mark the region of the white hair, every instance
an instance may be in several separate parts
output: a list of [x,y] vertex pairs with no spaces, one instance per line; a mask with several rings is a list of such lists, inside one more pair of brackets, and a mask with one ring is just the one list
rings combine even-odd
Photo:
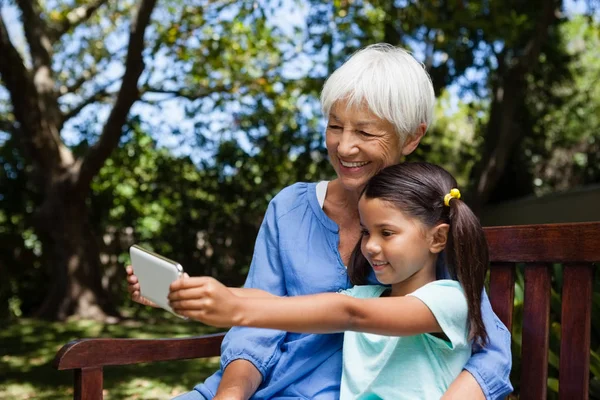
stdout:
[[426,124],[427,128],[432,124],[435,101],[435,95],[431,80],[423,65],[408,52],[400,48],[383,43],[368,46],[356,52],[328,78],[324,85],[321,95],[321,105],[324,115],[328,116],[335,103],[341,100],[346,101],[348,109],[366,105],[376,116],[393,124],[402,144],[407,137],[415,134],[421,124]]

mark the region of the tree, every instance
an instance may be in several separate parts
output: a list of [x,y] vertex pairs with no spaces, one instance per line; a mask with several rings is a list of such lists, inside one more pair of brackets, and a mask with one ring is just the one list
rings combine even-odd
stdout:
[[140,0],[130,24],[128,44],[123,77],[109,116],[96,143],[80,156],[76,156],[65,144],[60,135],[66,121],[99,96],[100,91],[73,108],[66,111],[61,106],[60,97],[74,92],[86,81],[86,71],[68,85],[58,77],[55,52],[64,45],[62,41],[93,16],[107,1],[97,1],[88,5],[79,5],[55,18],[48,17],[37,1],[18,0],[18,5],[28,47],[26,56],[21,54],[12,42],[5,22],[0,17],[0,76],[10,96],[12,107],[12,118],[2,120],[2,128],[19,140],[31,168],[27,176],[40,191],[41,197],[35,217],[36,229],[42,239],[44,251],[52,269],[50,288],[47,298],[39,312],[40,317],[63,318],[74,313],[88,317],[97,317],[106,313],[114,314],[115,310],[101,289],[101,275],[96,237],[90,231],[87,204],[90,184],[111,152],[119,142],[123,126],[132,105],[139,98],[138,81],[144,68],[142,57],[144,35],[157,0]]
[[[3,103],[0,91],[0,130],[22,140],[16,150],[25,162],[24,170],[28,188],[34,192],[34,230],[41,244],[46,276],[52,276],[51,289],[39,312],[42,316],[60,319],[72,314],[96,317],[115,312],[99,282],[105,272],[99,261],[99,238],[102,233],[90,225],[90,205],[95,204],[90,189],[113,150],[132,138],[123,135],[135,128],[159,137],[166,132],[186,146],[192,144],[208,155],[199,165],[208,177],[208,182],[221,198],[213,201],[219,205],[216,210],[251,230],[257,227],[270,195],[281,185],[317,173],[314,161],[323,162],[319,135],[308,131],[315,127],[315,114],[298,112],[298,106],[303,102],[302,81],[288,78],[285,73],[286,57],[294,57],[294,53],[285,50],[284,35],[267,22],[277,6],[227,0],[190,2],[173,1],[155,7],[155,2],[141,1],[130,24],[129,45],[124,46],[129,12],[134,8],[131,2],[75,0],[71,3],[42,3],[23,1],[16,2],[29,51],[18,51],[4,21],[1,26],[0,52],[10,55],[0,61],[0,76],[10,98],[10,105]],[[247,229],[218,240],[228,248],[234,235],[245,250],[248,246]],[[240,202],[239,194],[244,189],[260,195]],[[182,110],[180,120],[167,114],[173,109]],[[29,221],[28,211],[23,210],[23,225]],[[154,8],[157,21],[151,24],[150,15]],[[17,145],[17,139],[2,144],[9,147]],[[144,31],[148,44],[144,47]]]
[[[431,75],[436,94],[440,95],[451,84],[458,86],[461,94],[474,98],[478,109],[481,102],[487,103],[485,123],[478,126],[477,138],[478,160],[471,172],[472,189],[469,201],[474,209],[479,209],[488,202],[523,138],[531,134],[526,120],[530,119],[526,104],[530,87],[528,81],[539,66],[542,57],[566,65],[567,59],[544,54],[544,50],[556,53],[557,48],[550,45],[561,36],[558,28],[565,20],[562,15],[562,2],[541,0],[528,2],[508,1],[467,2],[456,0],[394,2],[373,0],[343,1],[325,3],[314,0],[310,15],[311,42],[328,47],[328,69],[331,70],[352,51],[369,43],[382,41],[412,49],[416,56],[422,60]],[[552,85],[552,76],[548,75],[545,85]]]

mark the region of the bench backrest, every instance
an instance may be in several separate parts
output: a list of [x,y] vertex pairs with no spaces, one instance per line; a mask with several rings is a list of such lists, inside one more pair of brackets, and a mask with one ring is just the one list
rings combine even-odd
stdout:
[[[563,278],[560,356],[559,367],[559,397],[565,400],[588,400],[589,386],[591,318],[594,262],[600,262],[600,222],[575,224],[538,225],[485,228],[492,263],[490,275],[490,299],[495,312],[510,330],[512,326],[516,269],[516,263],[526,263],[524,297],[522,345],[522,367],[520,399],[547,399],[548,358],[550,322],[551,263],[562,263],[564,267]],[[204,337],[171,339],[84,339],[66,344],[57,354],[54,363],[59,370],[75,370],[74,399],[95,400],[102,399],[103,385],[103,367],[147,362],[219,356],[223,333]]]
[[588,399],[589,383],[591,316],[594,264],[600,261],[600,222],[589,223],[517,226],[485,228],[492,264],[490,280],[490,299],[495,312],[508,328],[512,328],[516,263],[525,263],[525,277],[523,314],[521,386],[520,399],[547,399],[547,387],[550,321],[551,269],[552,263],[562,263],[563,271],[559,374],[559,398],[564,399]]

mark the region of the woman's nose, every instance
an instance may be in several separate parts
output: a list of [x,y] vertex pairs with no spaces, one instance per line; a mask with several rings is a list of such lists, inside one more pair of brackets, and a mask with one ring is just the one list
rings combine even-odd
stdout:
[[340,136],[337,150],[339,155],[344,156],[352,156],[358,152],[358,144],[356,139],[356,135],[351,130],[345,129]]

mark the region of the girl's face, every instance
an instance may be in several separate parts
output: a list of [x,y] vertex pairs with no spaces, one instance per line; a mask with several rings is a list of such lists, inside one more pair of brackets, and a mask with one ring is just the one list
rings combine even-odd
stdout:
[[407,216],[397,208],[388,202],[377,199],[368,199],[362,196],[359,202],[359,210],[363,235],[361,241],[361,251],[372,267],[378,280],[383,284],[392,285],[392,295],[404,295],[412,292],[425,284],[435,280],[435,265],[438,253],[442,250],[445,244],[445,237],[441,247],[436,233],[441,225],[433,228],[428,228],[418,220]]
[[347,109],[346,102],[341,101],[334,104],[330,112],[326,134],[326,145],[330,161],[344,187],[351,190],[361,190],[369,179],[382,169],[386,167],[400,162],[403,152],[403,146],[391,123],[376,116],[366,107],[351,109]]

